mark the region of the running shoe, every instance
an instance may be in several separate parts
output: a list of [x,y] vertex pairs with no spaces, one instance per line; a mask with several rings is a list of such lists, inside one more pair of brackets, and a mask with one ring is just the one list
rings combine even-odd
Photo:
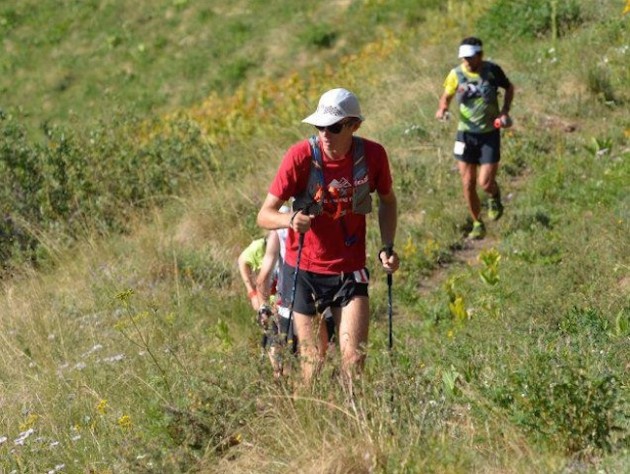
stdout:
[[497,220],[502,216],[503,212],[503,206],[501,202],[500,196],[496,196],[498,197],[493,197],[489,198],[487,203],[488,209],[488,218],[493,221]]
[[486,234],[486,230],[484,225],[483,222],[479,221],[475,221],[474,220],[472,229],[468,235],[469,240],[470,239],[476,239],[474,240],[482,239],[484,238]]

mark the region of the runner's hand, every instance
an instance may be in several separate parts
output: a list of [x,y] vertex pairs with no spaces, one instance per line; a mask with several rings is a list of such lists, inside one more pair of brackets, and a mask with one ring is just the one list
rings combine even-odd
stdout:
[[387,251],[384,247],[379,252],[378,256],[384,270],[389,274],[393,273],[398,269],[400,264],[398,256],[396,252],[392,248],[390,256]]
[[272,312],[269,306],[265,304],[263,304],[258,311],[257,316],[257,323],[264,329],[267,325],[271,316],[272,316]]
[[299,211],[295,211],[292,215],[289,222],[289,227],[296,232],[301,233],[305,233],[310,229],[311,225],[311,221],[314,216],[305,213],[301,210]]
[[436,112],[435,116],[437,120],[444,121],[448,121],[450,118],[450,114],[449,110],[439,109]]

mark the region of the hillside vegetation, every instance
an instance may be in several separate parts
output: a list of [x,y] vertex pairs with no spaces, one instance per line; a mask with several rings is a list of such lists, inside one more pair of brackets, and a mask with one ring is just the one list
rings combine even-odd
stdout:
[[[0,118],[0,256],[3,260],[0,310],[0,472],[155,473],[171,472],[248,473],[613,473],[630,471],[630,89],[630,17],[622,0],[485,0],[477,2],[425,0],[295,2],[163,0],[25,1],[0,4],[2,114]],[[254,218],[286,147],[313,132],[299,121],[314,109],[321,92],[340,85],[357,93],[367,118],[359,134],[383,142],[390,157],[400,209],[396,246],[403,264],[393,278],[394,346],[388,351],[386,276],[372,264],[380,243],[376,219],[370,215],[371,324],[366,370],[354,398],[349,398],[336,379],[337,362],[333,356],[308,394],[296,387],[293,376],[277,384],[259,348],[259,334],[234,262],[241,249],[261,233]],[[459,40],[474,33],[483,39],[486,57],[501,64],[516,87],[512,129],[504,131],[500,183],[507,208],[502,220],[488,225],[488,237],[479,243],[465,243],[466,211],[451,153],[455,123],[436,122],[434,115],[445,75],[456,63]]]

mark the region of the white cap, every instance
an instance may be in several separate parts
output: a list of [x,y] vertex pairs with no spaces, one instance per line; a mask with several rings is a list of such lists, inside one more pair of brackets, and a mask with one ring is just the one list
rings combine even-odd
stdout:
[[347,117],[356,117],[363,120],[358,99],[354,94],[347,90],[342,88],[337,88],[328,91],[321,96],[316,112],[307,117],[301,122],[317,126],[325,127],[334,124]]
[[463,58],[471,57],[478,53],[482,51],[482,47],[478,45],[474,45],[464,44],[459,46],[459,51],[458,56],[460,59]]

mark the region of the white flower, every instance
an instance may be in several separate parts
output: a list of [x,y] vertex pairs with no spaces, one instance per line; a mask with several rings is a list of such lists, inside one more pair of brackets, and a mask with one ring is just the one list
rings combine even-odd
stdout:
[[25,440],[32,434],[36,431],[32,428],[29,429],[23,432],[14,440],[14,444],[17,445],[24,445]]
[[95,344],[91,349],[84,353],[81,357],[84,358],[97,351],[101,350],[104,347],[100,344]]
[[103,362],[113,363],[114,362],[119,362],[125,359],[125,355],[123,354],[118,354],[116,355],[102,359]]

